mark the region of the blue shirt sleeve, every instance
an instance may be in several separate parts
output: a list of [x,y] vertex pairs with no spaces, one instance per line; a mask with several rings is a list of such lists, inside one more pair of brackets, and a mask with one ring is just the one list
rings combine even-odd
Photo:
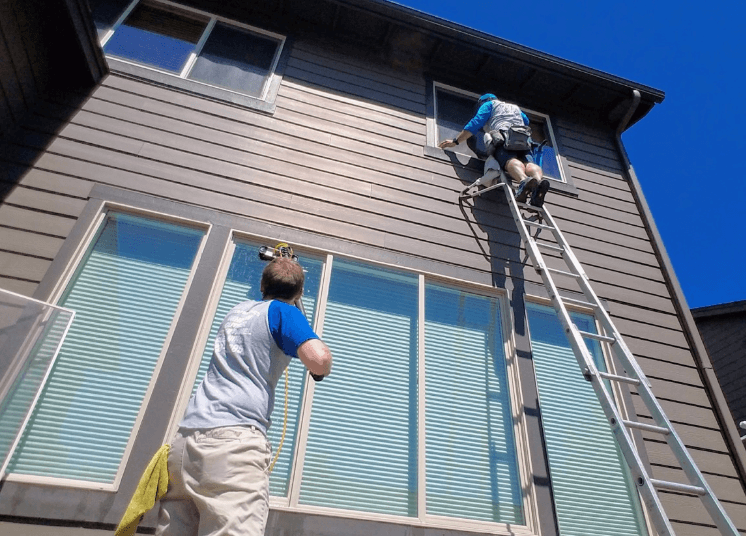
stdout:
[[529,119],[523,111],[521,111],[521,115],[524,123],[524,125],[528,126],[530,122]]
[[308,340],[319,338],[311,328],[306,318],[297,307],[291,305],[281,301],[273,300],[270,305],[268,311],[268,319],[270,331],[276,343],[285,354],[293,357],[297,357],[297,350],[299,346]]
[[470,132],[474,135],[485,125],[491,116],[492,108],[492,103],[495,101],[488,101],[480,106],[475,116],[464,126],[463,130],[466,130]]

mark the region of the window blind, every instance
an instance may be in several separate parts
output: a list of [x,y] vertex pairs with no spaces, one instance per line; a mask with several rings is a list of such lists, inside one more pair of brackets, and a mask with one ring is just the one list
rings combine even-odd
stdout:
[[427,285],[425,297],[426,417],[427,513],[446,516],[505,523],[524,524],[521,490],[518,467],[498,299],[480,296],[435,285]]
[[[638,497],[630,482],[625,463],[613,438],[610,427],[591,386],[583,377],[554,309],[530,303],[527,307],[534,361],[554,499],[561,536],[646,536]],[[595,324],[591,316],[573,315],[573,320],[580,330],[596,333]],[[606,369],[598,341],[593,341],[587,344],[600,371]]]
[[334,373],[315,390],[310,422],[299,502],[303,504],[407,516],[417,516],[417,355],[418,279],[414,276],[375,269],[352,262],[334,261],[324,324],[324,339],[334,354]]
[[8,472],[108,483],[113,482],[178,305],[183,293],[203,235],[202,231],[124,214],[108,214],[102,228],[59,303],[76,312],[76,319],[70,330],[20,443],[8,468]]
[[[257,253],[260,246],[253,244],[237,243],[234,252],[213,320],[207,342],[203,351],[198,373],[192,389],[192,395],[204,377],[212,356],[216,334],[224,318],[231,308],[245,300],[261,300],[260,284],[262,272],[267,263],[259,259]],[[289,365],[288,404],[288,428],[281,453],[270,476],[270,494],[276,496],[287,496],[293,457],[295,450],[302,395],[307,374],[305,368],[299,360],[293,359]],[[309,321],[313,320],[323,264],[320,260],[304,257],[301,261],[305,274],[303,302]],[[278,448],[282,436],[285,398],[285,377],[283,373],[278,383],[275,394],[275,408],[272,418],[272,424],[268,432],[268,438],[274,449]]]

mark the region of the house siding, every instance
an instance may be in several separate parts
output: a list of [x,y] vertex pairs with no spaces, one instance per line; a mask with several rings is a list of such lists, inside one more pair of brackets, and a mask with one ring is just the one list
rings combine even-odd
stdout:
[[[80,98],[46,100],[0,152],[3,164],[17,169],[21,177],[0,208],[0,287],[32,296],[85,207],[94,185],[105,185],[245,218],[259,223],[281,225],[348,244],[348,253],[375,247],[398,259],[400,264],[484,284],[541,284],[541,279],[528,264],[510,213],[500,194],[474,199],[472,208],[459,206],[458,192],[479,176],[474,171],[425,155],[427,78],[348,56],[301,38],[294,41],[273,116],[246,110],[116,74],[108,75],[80,107],[73,104]],[[577,197],[551,194],[547,204],[623,336],[651,381],[655,393],[736,525],[746,532],[746,497],[679,318],[668,286],[622,164],[612,132],[588,126],[560,110],[551,112],[561,155],[578,191]],[[679,535],[714,536],[699,500],[665,492],[660,495]],[[642,433],[654,478],[685,480],[659,438]],[[16,96],[32,83],[20,80],[6,82],[2,75],[6,99],[0,99],[0,118],[17,114]],[[270,524],[275,534],[283,534],[298,516],[273,514]],[[649,415],[634,391],[630,400],[644,422]],[[564,268],[558,256],[546,255],[550,267]],[[45,147],[44,140],[55,131],[54,141]],[[59,128],[60,117],[69,119]]]

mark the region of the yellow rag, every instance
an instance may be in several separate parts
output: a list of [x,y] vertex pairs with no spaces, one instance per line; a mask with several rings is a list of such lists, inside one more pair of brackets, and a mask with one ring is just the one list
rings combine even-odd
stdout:
[[143,515],[150,510],[161,497],[166,493],[168,486],[168,473],[167,464],[170,445],[163,445],[154,455],[145,470],[121,521],[116,530],[115,536],[133,536]]

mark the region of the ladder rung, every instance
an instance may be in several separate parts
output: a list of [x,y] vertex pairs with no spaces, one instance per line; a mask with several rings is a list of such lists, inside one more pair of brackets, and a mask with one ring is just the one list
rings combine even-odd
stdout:
[[525,203],[516,202],[517,205],[522,209],[528,210],[536,212],[543,212],[543,207],[538,207]]
[[663,489],[671,491],[675,491],[693,494],[702,496],[706,494],[706,490],[702,487],[694,486],[672,482],[650,479],[651,482],[656,489]]
[[556,228],[549,226],[545,225],[529,220],[525,220],[524,218],[523,222],[527,225],[541,229],[544,229],[552,231]]
[[578,274],[573,273],[560,270],[551,268],[547,268],[548,271],[574,278],[579,278],[582,277]]
[[586,332],[578,330],[579,334],[584,337],[593,339],[605,342],[612,343],[612,344],[616,342],[616,338],[596,334],[594,333]]
[[626,376],[615,375],[604,372],[599,371],[598,374],[602,379],[605,379],[619,382],[626,383],[633,385],[640,385],[640,380]]
[[543,242],[535,241],[535,242],[537,246],[556,251],[563,252],[565,248],[551,244]]
[[622,422],[629,428],[634,428],[639,429],[645,431],[666,435],[670,434],[670,430],[667,428],[634,421],[623,420]]
[[599,305],[584,301],[559,296],[563,303],[567,303],[583,307],[595,308],[599,308]]

